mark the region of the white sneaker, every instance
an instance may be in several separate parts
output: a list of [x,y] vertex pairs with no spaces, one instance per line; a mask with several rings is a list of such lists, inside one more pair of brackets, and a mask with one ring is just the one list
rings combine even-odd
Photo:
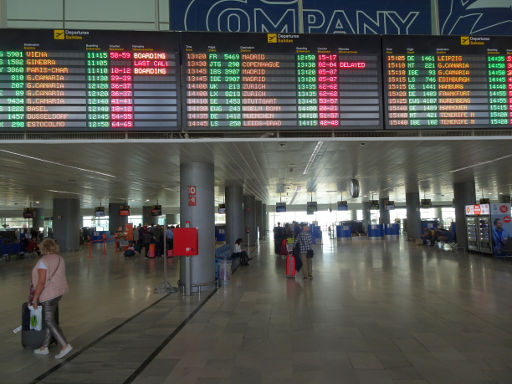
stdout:
[[70,353],[73,348],[69,343],[67,346],[67,347],[56,355],[55,356],[56,359],[60,359],[64,357],[65,356]]
[[46,347],[42,349],[40,348],[33,350],[33,353],[39,355],[48,355],[49,353],[49,351],[47,347]]

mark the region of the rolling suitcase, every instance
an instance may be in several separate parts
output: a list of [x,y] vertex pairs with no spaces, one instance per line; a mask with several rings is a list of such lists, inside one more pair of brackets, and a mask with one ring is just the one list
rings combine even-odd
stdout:
[[[28,348],[35,349],[41,347],[42,343],[43,343],[45,331],[44,316],[43,317],[43,328],[39,331],[34,330],[30,330],[30,311],[28,307],[28,303],[24,303],[22,306],[22,329],[21,333],[22,345],[24,348]],[[59,310],[57,306],[55,316],[57,324],[59,323]],[[52,337],[51,343],[55,342]]]
[[149,246],[149,249],[147,255],[148,258],[155,258],[156,252],[156,245],[155,243],[151,243]]
[[289,278],[295,278],[295,274],[296,270],[295,265],[295,259],[293,255],[292,254],[288,254],[286,260],[286,276]]

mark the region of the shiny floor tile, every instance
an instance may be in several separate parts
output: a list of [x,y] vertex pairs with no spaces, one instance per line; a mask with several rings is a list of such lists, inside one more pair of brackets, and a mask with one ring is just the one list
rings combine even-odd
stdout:
[[[218,290],[190,321],[136,378],[136,383],[388,383],[414,384],[455,383],[503,384],[512,382],[512,306],[512,263],[480,256],[418,246],[401,240],[376,242],[358,239],[343,243],[326,239],[315,248],[314,280],[290,279],[285,278],[283,257],[273,254],[270,242],[261,243],[250,266],[239,269],[233,276],[231,284]],[[161,280],[161,265],[140,259],[127,260],[115,254],[96,255],[90,260],[84,252],[67,256],[71,291],[62,302],[63,330],[79,348],[160,298],[151,291]],[[199,302],[176,295],[162,302],[127,324],[68,364],[46,378],[47,383],[74,382],[121,382],[133,372],[133,366],[140,364],[186,315],[195,309]],[[6,334],[19,323],[19,307],[26,294],[30,269],[33,261],[0,264],[0,277],[4,289],[0,293],[5,310],[0,315],[0,329]],[[51,359],[40,359],[21,349],[18,335],[8,335],[0,346],[0,372],[13,383],[29,381],[55,364]],[[175,281],[175,266],[171,265],[171,281]]]

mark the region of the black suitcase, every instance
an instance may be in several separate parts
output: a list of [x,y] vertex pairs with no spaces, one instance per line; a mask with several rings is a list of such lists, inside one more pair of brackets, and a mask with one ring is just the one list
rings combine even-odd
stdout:
[[[43,326],[42,330],[38,331],[34,330],[30,330],[30,311],[28,307],[28,303],[24,303],[22,306],[22,329],[21,333],[22,345],[24,348],[28,348],[35,349],[41,347],[42,343],[43,343],[45,330],[44,315],[43,318]],[[57,306],[55,316],[57,324],[59,323],[59,310]],[[52,337],[51,343],[56,342]]]

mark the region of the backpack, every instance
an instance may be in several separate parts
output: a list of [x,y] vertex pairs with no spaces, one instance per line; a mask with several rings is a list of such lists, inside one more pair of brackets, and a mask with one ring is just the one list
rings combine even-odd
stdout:
[[248,256],[246,252],[241,252],[240,257],[240,263],[243,267],[244,266],[248,265]]

